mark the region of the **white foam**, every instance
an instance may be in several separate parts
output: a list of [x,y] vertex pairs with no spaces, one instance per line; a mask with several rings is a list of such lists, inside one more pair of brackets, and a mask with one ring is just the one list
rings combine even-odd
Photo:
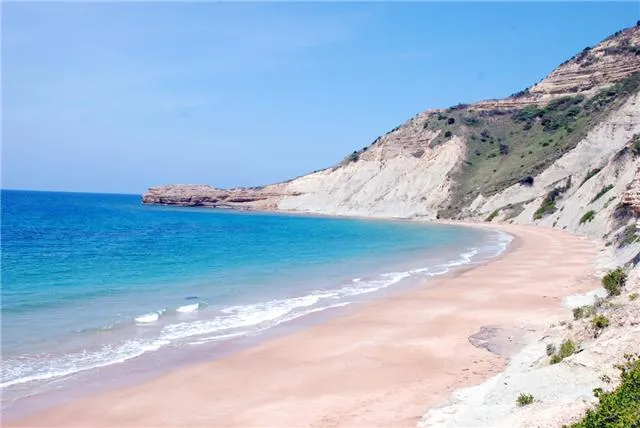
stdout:
[[96,368],[121,363],[151,351],[155,351],[171,342],[159,340],[152,341],[130,340],[118,345],[105,345],[99,350],[90,352],[86,351],[58,356],[44,356],[40,354],[31,356],[22,356],[18,358],[5,358],[0,362],[2,377],[0,388],[5,388],[10,386],[29,382],[47,380],[66,376]]
[[159,313],[155,312],[154,313],[150,313],[139,316],[134,319],[138,323],[149,323],[153,322],[158,321],[159,317]]
[[200,303],[196,303],[194,304],[186,305],[178,307],[175,312],[182,313],[186,313],[198,311],[200,307]]
[[[139,356],[147,352],[153,352],[177,340],[190,339],[188,344],[198,344],[223,340],[260,332],[286,322],[314,313],[351,304],[356,296],[374,292],[391,286],[415,274],[431,276],[444,274],[454,267],[470,263],[481,251],[477,248],[469,248],[456,259],[439,265],[398,272],[390,272],[378,275],[372,278],[364,277],[353,278],[341,287],[331,290],[316,290],[307,295],[250,304],[233,306],[222,309],[212,318],[181,322],[164,326],[155,340],[132,339],[119,345],[105,346],[95,351],[47,357],[42,355],[24,356],[17,359],[5,359],[1,362],[2,374],[1,388],[22,383],[52,379],[99,367],[120,363]],[[139,315],[134,319],[137,324],[148,324],[157,322],[165,310]],[[504,250],[513,238],[507,234],[500,234],[497,246],[482,247],[483,255],[488,248],[499,249],[498,254]],[[176,308],[176,313],[194,313],[202,308],[201,303],[194,303]],[[197,317],[202,317],[205,311],[200,311]]]

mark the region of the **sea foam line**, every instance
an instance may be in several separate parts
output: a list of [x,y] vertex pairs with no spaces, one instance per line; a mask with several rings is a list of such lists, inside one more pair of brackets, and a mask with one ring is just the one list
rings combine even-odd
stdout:
[[[476,247],[462,253],[457,259],[436,266],[399,272],[390,272],[379,275],[376,279],[355,278],[348,284],[335,290],[317,290],[308,295],[253,304],[232,306],[222,309],[219,315],[212,319],[175,323],[163,327],[158,338],[152,341],[130,340],[120,345],[106,345],[97,351],[70,354],[44,361],[40,356],[5,359],[1,363],[2,381],[0,388],[35,381],[40,381],[67,376],[84,371],[121,363],[147,353],[156,351],[176,340],[181,340],[196,336],[215,335],[200,339],[189,344],[198,344],[256,333],[310,314],[351,304],[351,301],[340,301],[343,299],[377,291],[390,286],[414,274],[439,275],[449,272],[449,268],[471,263],[479,251]],[[167,310],[162,310],[145,314],[134,318],[136,323],[145,324],[155,323]],[[193,313],[201,308],[202,302],[178,307],[174,312],[181,313]],[[509,234],[501,234],[499,241],[499,253],[505,250],[512,238]]]

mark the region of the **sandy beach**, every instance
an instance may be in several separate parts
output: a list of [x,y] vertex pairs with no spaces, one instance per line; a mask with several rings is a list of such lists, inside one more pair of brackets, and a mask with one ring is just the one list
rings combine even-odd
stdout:
[[562,297],[596,288],[598,284],[593,274],[596,256],[595,244],[587,239],[553,230],[527,226],[496,226],[516,236],[507,253],[489,262],[429,281],[425,286],[357,307],[345,315],[295,333],[272,339],[219,360],[176,369],[151,381],[77,400],[26,419],[12,422],[13,426],[211,426],[237,427],[258,426],[322,427],[345,426],[414,426],[428,408],[441,404],[456,389],[476,384],[502,370],[510,356],[523,346],[525,334],[543,329],[567,313],[561,306]]

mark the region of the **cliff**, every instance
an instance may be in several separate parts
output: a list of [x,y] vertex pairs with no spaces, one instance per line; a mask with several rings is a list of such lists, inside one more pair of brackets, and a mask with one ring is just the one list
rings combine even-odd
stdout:
[[143,195],[143,203],[351,215],[385,217],[470,219],[543,224],[613,241],[640,211],[637,172],[640,165],[640,25],[617,33],[566,61],[540,82],[508,98],[422,112],[360,150],[349,155],[339,165],[285,182],[258,188],[219,189],[202,185],[177,185],[154,187]]

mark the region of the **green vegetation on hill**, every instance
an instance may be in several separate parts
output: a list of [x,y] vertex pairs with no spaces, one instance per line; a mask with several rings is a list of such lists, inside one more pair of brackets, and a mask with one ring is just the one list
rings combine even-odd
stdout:
[[627,278],[627,273],[620,267],[610,271],[603,277],[601,281],[603,286],[607,291],[609,296],[615,296],[620,295],[621,289],[625,286]]
[[594,389],[594,395],[598,398],[599,402],[595,409],[588,410],[582,420],[572,425],[571,428],[598,428],[602,427],[613,428],[628,428],[640,426],[640,356],[627,354],[624,363],[616,366],[620,371],[621,384],[611,392],[605,392],[600,388]]
[[423,128],[441,132],[432,142],[432,147],[444,143],[454,136],[462,136],[467,144],[466,161],[457,173],[456,181],[457,185],[450,205],[439,213],[441,217],[454,217],[479,194],[490,196],[528,176],[535,176],[576,145],[598,123],[607,115],[620,106],[628,97],[640,89],[640,71],[590,97],[582,95],[560,97],[544,105],[531,105],[518,109],[479,110],[467,105],[459,105],[443,111],[431,113],[424,122]]
[[587,211],[581,218],[579,222],[579,224],[582,224],[587,222],[591,222],[595,217],[596,213],[594,210],[589,210],[591,211]]

